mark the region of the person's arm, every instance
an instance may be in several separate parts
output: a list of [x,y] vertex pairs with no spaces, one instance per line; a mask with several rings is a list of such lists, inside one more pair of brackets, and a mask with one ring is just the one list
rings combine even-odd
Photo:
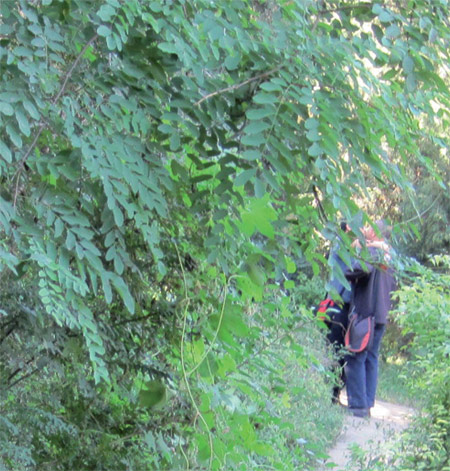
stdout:
[[[352,266],[345,269],[344,272],[345,277],[350,281],[354,281],[358,279],[366,276],[370,274],[374,270],[374,266],[366,261],[362,262],[362,259],[356,259],[356,258],[352,260]],[[369,248],[369,251],[371,258],[374,258],[374,250]]]

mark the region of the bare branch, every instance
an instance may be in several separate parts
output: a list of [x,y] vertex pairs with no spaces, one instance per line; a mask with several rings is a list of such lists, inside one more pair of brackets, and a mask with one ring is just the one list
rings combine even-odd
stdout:
[[327,221],[326,213],[323,207],[322,203],[320,199],[316,185],[313,185],[312,187],[314,195],[314,197],[319,209],[319,215],[322,219],[323,223]]
[[0,342],[0,344],[4,342],[12,333],[17,327],[17,325],[15,322],[10,328],[1,339]]
[[8,378],[8,382],[12,380],[21,370],[22,372],[22,368],[18,368],[10,374]]
[[10,324],[16,322],[18,318],[18,316],[15,316],[10,319],[6,321],[2,324],[0,328],[3,329]]
[[241,83],[233,85],[206,95],[196,102],[195,101],[194,106],[198,106],[203,102],[214,96],[238,89],[247,84],[252,82],[266,77],[271,75],[280,69],[282,67],[277,67],[269,71],[248,79]]
[[[18,373],[24,369],[24,367],[20,367],[15,370],[15,371],[10,374],[8,378],[8,382],[10,382]],[[27,366],[35,360],[35,359],[34,355],[31,359],[26,362],[24,366]]]
[[343,5],[335,8],[325,9],[318,10],[318,13],[321,14],[331,13],[340,11],[349,10],[360,8],[368,8],[372,9],[373,5],[372,3],[364,2],[360,2],[360,3],[349,5]]
[[20,382],[27,378],[28,378],[40,370],[39,368],[36,368],[27,374],[17,379],[16,381],[9,385],[7,389],[9,390]]
[[153,312],[149,314],[144,316],[143,316],[131,318],[119,321],[113,324],[112,323],[112,327],[117,327],[115,326],[123,325],[128,323],[139,322],[144,321],[150,318],[155,315]]

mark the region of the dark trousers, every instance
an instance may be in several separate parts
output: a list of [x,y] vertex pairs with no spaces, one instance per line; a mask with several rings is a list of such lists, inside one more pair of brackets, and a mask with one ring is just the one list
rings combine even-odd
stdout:
[[360,353],[350,354],[346,356],[345,374],[346,376],[346,385],[348,400],[348,407],[358,409],[367,409],[374,406],[378,377],[378,361],[381,342],[386,326],[383,324],[376,324],[375,326],[373,343],[370,349]]

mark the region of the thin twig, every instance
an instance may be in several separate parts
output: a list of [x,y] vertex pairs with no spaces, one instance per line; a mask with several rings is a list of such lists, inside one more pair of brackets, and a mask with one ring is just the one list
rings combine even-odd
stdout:
[[40,370],[39,368],[36,368],[29,373],[19,378],[13,383],[10,385],[9,385],[7,389],[9,390],[19,383],[20,382],[25,379],[28,378]]
[[367,8],[372,7],[372,4],[365,2],[360,2],[362,3],[351,5],[345,5],[338,7],[329,9],[325,9],[317,10],[318,15],[316,17],[313,26],[311,30],[311,33],[313,33],[317,27],[320,19],[319,15],[322,15],[335,12],[354,9],[358,8],[362,8],[366,7]]
[[[18,373],[24,369],[24,367],[20,367],[15,370],[15,371],[10,374],[8,378],[8,382],[10,382]],[[32,358],[25,363],[25,366],[27,366],[32,363],[35,359],[34,355]]]
[[208,470],[211,471],[214,457],[214,448],[212,435],[209,427],[197,404],[193,395],[186,368],[184,352],[185,352],[185,339],[186,333],[187,315],[189,307],[189,303],[187,283],[186,275],[177,244],[175,241],[174,246],[176,251],[182,274],[186,303],[183,314],[183,323],[180,348],[181,364],[184,381],[193,406],[196,412],[196,416],[198,416],[202,422],[208,435],[210,453]]
[[350,5],[345,5],[338,7],[335,8],[318,10],[318,13],[321,14],[331,13],[346,10],[350,10],[360,8],[372,8],[373,4],[366,2],[361,2],[356,4]]
[[17,323],[13,325],[10,328],[1,339],[0,342],[0,344],[4,342],[12,333],[17,327],[18,324]]
[[437,202],[440,199],[441,195],[438,195],[431,204],[431,205],[422,212],[420,214],[416,209],[417,215],[405,221],[402,221],[401,224],[407,224],[417,219],[421,219],[426,213],[432,209],[432,208]]
[[15,316],[10,319],[6,321],[2,324],[0,325],[0,329],[4,329],[10,324],[17,321],[18,316]]
[[280,66],[269,71],[248,79],[241,83],[230,86],[220,90],[218,90],[202,97],[201,99],[194,103],[194,106],[198,106],[204,101],[214,96],[228,92],[240,88],[245,85],[252,82],[268,76],[274,73],[282,67]]
[[152,312],[153,313],[151,313],[147,315],[134,318],[131,318],[119,321],[113,324],[112,323],[112,327],[117,327],[115,326],[123,325],[128,323],[139,322],[144,321],[154,316],[156,314]]
[[64,92],[69,79],[73,73],[74,70],[78,64],[82,57],[93,42],[98,38],[98,34],[95,34],[86,44],[81,51],[77,57],[66,75],[65,79],[62,86],[60,90],[56,96],[53,101],[53,105],[57,102]]
[[323,222],[327,222],[326,212],[325,211],[322,205],[322,203],[320,199],[318,193],[317,188],[314,184],[313,187],[313,189],[314,197],[319,209],[319,216],[322,218]]

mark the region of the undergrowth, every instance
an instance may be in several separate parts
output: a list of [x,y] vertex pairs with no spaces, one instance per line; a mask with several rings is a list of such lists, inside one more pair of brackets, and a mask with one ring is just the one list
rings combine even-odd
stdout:
[[400,358],[390,357],[380,363],[379,368],[379,379],[377,393],[377,398],[384,401],[416,408],[420,408],[422,402],[420,397],[415,396],[408,384],[408,380],[414,367],[406,358]]
[[[262,303],[251,301],[245,307],[232,302],[232,294],[217,307],[225,314],[222,325],[215,323],[214,311],[205,313],[206,295],[202,293],[190,303],[197,309],[192,311],[184,344],[185,377],[180,374],[180,329],[165,331],[151,328],[150,324],[131,323],[123,324],[134,335],[128,344],[134,358],[143,362],[139,369],[120,367],[126,351],[115,357],[115,374],[111,386],[96,387],[80,339],[76,337],[64,338],[62,352],[49,352],[47,362],[38,375],[31,375],[10,386],[0,398],[0,471],[129,471],[222,470],[235,469],[243,471],[261,469],[297,470],[315,466],[326,458],[325,452],[339,432],[342,422],[342,412],[331,404],[330,396],[332,383],[324,332],[315,320],[311,307],[318,300],[322,287],[319,281],[305,277],[297,278],[288,296],[274,288],[273,299]],[[3,341],[0,368],[2,376],[8,374],[8,365],[17,363],[21,358],[18,346],[30,341],[26,335],[31,320],[24,312],[21,318],[24,328]],[[40,326],[43,336],[66,334],[44,317]],[[194,314],[205,320],[201,336],[197,333]],[[143,336],[154,334],[153,345]],[[168,344],[163,334],[174,336]],[[165,374],[155,375],[157,368]],[[158,355],[153,354],[149,344]]]

